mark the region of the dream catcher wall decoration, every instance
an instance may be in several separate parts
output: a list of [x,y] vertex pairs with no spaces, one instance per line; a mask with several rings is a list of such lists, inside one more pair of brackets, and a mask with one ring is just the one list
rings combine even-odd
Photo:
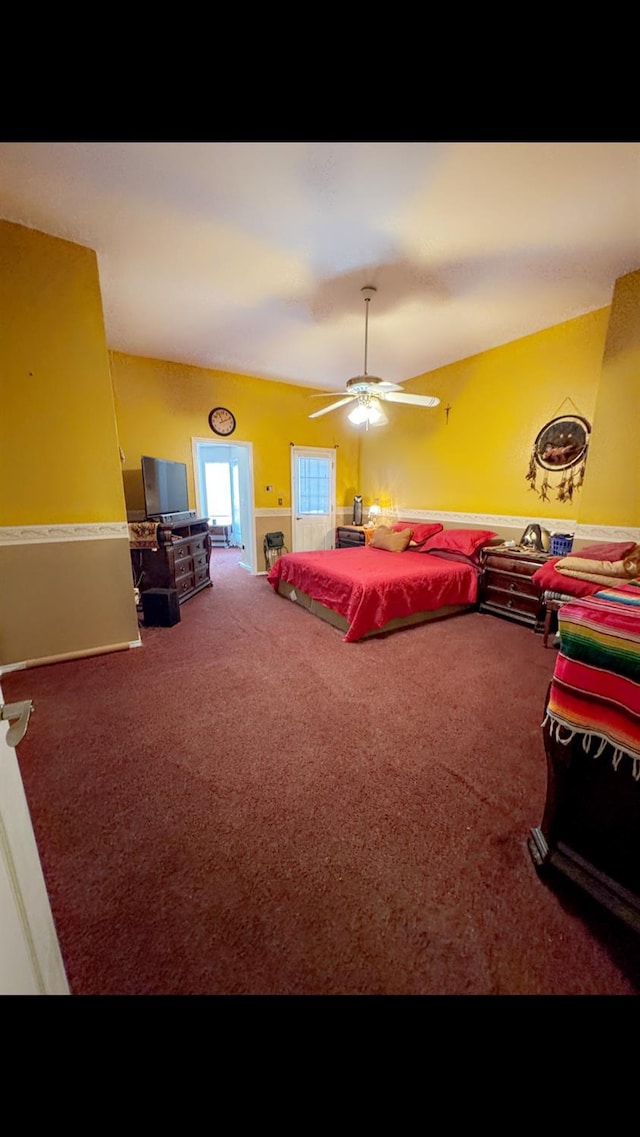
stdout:
[[[574,494],[583,485],[591,425],[585,418],[579,415],[564,415],[552,418],[538,433],[533,446],[526,478],[530,483],[530,488],[544,501],[549,501],[551,490],[556,489],[556,501],[571,502]],[[537,480],[541,470],[543,479],[538,486]],[[559,475],[559,481],[552,481],[552,475]]]

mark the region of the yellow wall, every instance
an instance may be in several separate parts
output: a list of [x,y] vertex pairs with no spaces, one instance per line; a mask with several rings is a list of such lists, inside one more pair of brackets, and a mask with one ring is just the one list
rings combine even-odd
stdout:
[[20,226],[0,221],[0,379],[0,665],[19,665],[35,660],[72,656],[139,642],[114,407],[105,338],[97,262],[94,251]]
[[594,421],[597,428],[593,432],[584,487],[580,503],[579,519],[582,524],[596,523],[604,516],[611,525],[640,526],[640,270],[621,278],[616,282]]
[[[579,414],[593,422],[610,309],[605,308],[421,376],[403,385],[408,392],[438,395],[442,403],[432,410],[398,405],[384,407],[390,421],[389,427],[369,430],[364,436],[361,459],[362,482],[367,498],[379,497],[382,506],[529,517],[576,518],[577,496],[569,503],[559,503],[554,496],[543,503],[526,479],[532,447],[538,433],[547,421],[559,414]],[[597,519],[605,525],[606,515]]]
[[0,525],[111,521],[125,518],[124,495],[118,453],[115,413],[109,374],[96,255],[94,251],[20,226],[0,221],[0,306],[4,324],[0,342],[0,373],[2,377],[0,471]]
[[193,437],[221,441],[209,428],[208,415],[213,406],[225,406],[235,414],[237,426],[228,443],[251,442],[253,449],[256,509],[278,508],[278,499],[282,498],[282,508],[291,508],[291,445],[336,448],[337,505],[350,505],[358,488],[359,435],[338,413],[311,420],[307,416],[318,408],[318,401],[310,399],[310,390],[290,385],[112,352],[110,358],[120,443],[126,457],[123,469],[128,510],[144,509],[140,463],[143,454],[187,463],[191,509],[196,507],[191,441]]

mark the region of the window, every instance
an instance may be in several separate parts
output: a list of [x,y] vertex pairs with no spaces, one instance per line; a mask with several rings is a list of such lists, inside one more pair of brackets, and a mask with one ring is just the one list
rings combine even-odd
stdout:
[[232,499],[230,473],[230,464],[221,462],[211,463],[206,462],[204,470],[205,474],[206,508],[206,515],[215,519],[216,523],[220,525],[230,525],[232,521]]
[[298,495],[297,512],[301,514],[326,514],[330,512],[330,463],[324,458],[300,457],[298,471]]

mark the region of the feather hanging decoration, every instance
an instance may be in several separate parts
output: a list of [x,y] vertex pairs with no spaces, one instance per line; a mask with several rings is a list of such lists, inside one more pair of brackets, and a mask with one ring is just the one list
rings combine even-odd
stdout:
[[[529,488],[539,495],[541,500],[548,501],[552,490],[556,488],[556,500],[564,503],[573,501],[574,493],[583,486],[589,438],[591,427],[588,421],[580,415],[564,415],[555,417],[545,424],[536,437],[530,457],[526,479],[530,484]],[[544,470],[544,479],[537,485],[537,468]],[[551,477],[561,475],[559,482],[554,486]]]

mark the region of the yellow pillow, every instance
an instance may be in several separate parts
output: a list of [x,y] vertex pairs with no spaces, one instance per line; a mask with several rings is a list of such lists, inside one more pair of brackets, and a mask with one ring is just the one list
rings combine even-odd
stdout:
[[371,547],[396,552],[402,552],[408,547],[412,533],[412,528],[407,528],[399,532],[393,532],[388,526],[379,526],[374,532],[369,543]]

